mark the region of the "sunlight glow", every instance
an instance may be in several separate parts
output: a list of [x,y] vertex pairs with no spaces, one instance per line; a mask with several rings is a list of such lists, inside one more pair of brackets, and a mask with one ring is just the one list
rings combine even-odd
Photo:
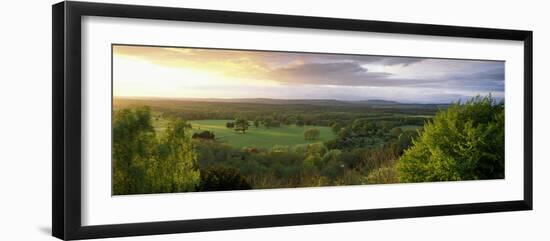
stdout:
[[[235,78],[227,76],[222,72],[216,69],[209,71],[209,68],[199,67],[193,68],[169,67],[152,63],[149,61],[124,56],[114,55],[113,59],[114,63],[113,78],[116,80],[113,84],[113,95],[123,97],[137,96],[162,97],[189,98],[218,98],[228,93],[222,93],[227,90],[258,86],[273,86],[278,84],[274,81],[264,80]],[[229,63],[221,63],[217,67],[226,71],[246,71],[241,69],[242,67]],[[239,95],[233,95],[229,94],[226,98],[235,98]]]

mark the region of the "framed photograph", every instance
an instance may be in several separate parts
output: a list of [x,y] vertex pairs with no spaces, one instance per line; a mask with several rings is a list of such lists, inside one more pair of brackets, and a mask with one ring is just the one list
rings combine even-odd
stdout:
[[532,210],[532,32],[528,31],[284,15],[65,1],[53,6],[53,235],[61,239],[79,239],[328,223],[526,210]]

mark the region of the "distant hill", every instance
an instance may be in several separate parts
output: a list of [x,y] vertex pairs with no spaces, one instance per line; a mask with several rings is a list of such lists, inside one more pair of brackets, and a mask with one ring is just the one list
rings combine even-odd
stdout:
[[281,99],[259,98],[236,98],[232,99],[212,98],[202,99],[199,98],[195,99],[188,99],[186,100],[197,101],[215,102],[230,103],[247,103],[266,104],[289,105],[345,105],[349,103],[343,101],[328,99]]
[[396,101],[391,101],[379,99],[371,99],[371,100],[353,101],[350,102],[355,103],[359,103],[371,105],[397,105],[404,104]]
[[139,100],[166,101],[181,101],[204,102],[231,103],[249,103],[260,104],[283,105],[305,105],[328,106],[337,106],[360,105],[375,107],[410,107],[414,106],[423,107],[428,106],[432,107],[437,106],[445,106],[448,104],[426,104],[404,103],[393,101],[378,99],[352,101],[329,99],[282,99],[260,98],[168,98],[146,97],[116,97],[116,99]]

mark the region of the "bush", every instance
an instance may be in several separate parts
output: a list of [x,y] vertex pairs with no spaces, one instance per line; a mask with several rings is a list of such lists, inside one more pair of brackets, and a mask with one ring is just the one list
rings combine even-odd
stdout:
[[201,171],[201,180],[199,189],[202,191],[212,191],[235,190],[244,190],[252,188],[248,182],[244,178],[237,169],[232,167],[218,166],[212,166]]
[[374,170],[369,173],[367,177],[367,183],[370,184],[380,184],[397,183],[399,182],[398,173],[395,166],[392,166],[388,167],[382,167]]
[[192,136],[193,139],[197,139],[214,140],[215,138],[215,134],[213,132],[205,130],[199,133],[194,133]]
[[490,95],[486,97],[476,97],[463,104],[458,103],[452,105],[445,111],[438,112],[433,121],[426,124],[418,138],[413,141],[413,146],[406,150],[400,159],[398,167],[401,182],[445,181],[450,180],[471,180],[504,178],[504,104],[496,102]]

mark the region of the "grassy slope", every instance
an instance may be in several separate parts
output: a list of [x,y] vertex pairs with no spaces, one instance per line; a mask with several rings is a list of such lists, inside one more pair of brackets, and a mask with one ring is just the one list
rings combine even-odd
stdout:
[[209,130],[214,132],[217,140],[226,142],[235,147],[242,147],[247,146],[252,147],[271,147],[275,145],[288,145],[290,146],[298,144],[312,143],[320,141],[325,141],[333,138],[333,135],[329,127],[313,127],[320,130],[320,139],[315,141],[308,141],[304,140],[303,131],[310,127],[284,126],[276,128],[253,127],[252,125],[245,134],[237,133],[232,129],[226,128],[225,123],[226,125],[227,120],[201,120],[199,121],[190,121],[195,131]]

